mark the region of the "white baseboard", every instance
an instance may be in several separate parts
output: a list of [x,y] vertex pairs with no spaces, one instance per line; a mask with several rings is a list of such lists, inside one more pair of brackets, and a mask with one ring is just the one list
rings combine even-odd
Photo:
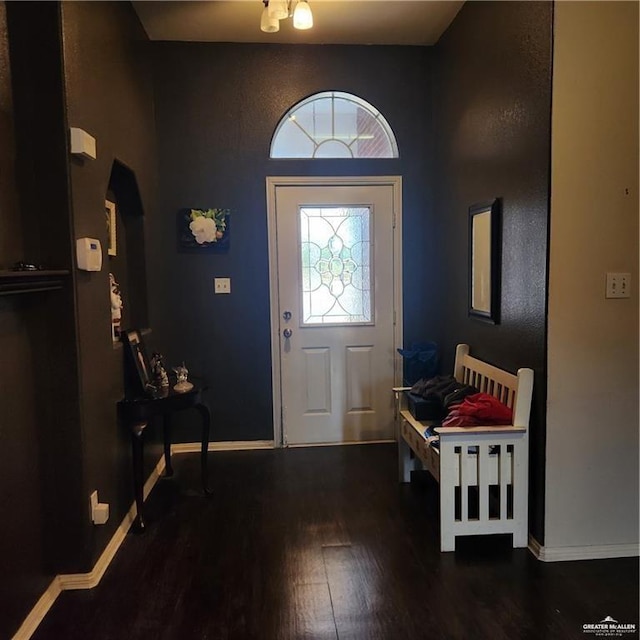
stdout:
[[[88,573],[68,574],[60,574],[55,577],[25,619],[11,640],[29,640],[61,592],[65,590],[91,589],[98,585],[103,576],[125,538],[136,515],[136,507],[133,503],[116,530],[92,570]],[[245,442],[214,442],[209,444],[209,451],[265,449],[273,448],[273,441],[247,441]],[[146,481],[143,490],[143,497],[145,501],[165,469],[165,461],[163,455]],[[200,452],[201,443],[185,443],[172,445],[172,454]]]
[[[57,576],[62,590],[91,589],[98,585],[103,576],[125,538],[136,516],[136,507],[134,502],[126,514],[91,571],[87,573],[69,574],[62,574]],[[165,469],[165,460],[162,456],[145,483],[143,490],[143,498],[145,501]]]
[[396,439],[382,439],[378,440],[358,441],[327,442],[323,443],[292,444],[285,445],[289,448],[323,447],[334,446],[368,445],[371,444],[382,444],[395,443]]
[[[224,451],[258,450],[273,449],[275,445],[273,440],[261,440],[257,441],[239,441],[209,442],[208,449],[209,452]],[[177,443],[171,445],[172,454],[191,453],[199,453],[201,450],[201,443],[196,442],[190,443]]]
[[[55,577],[45,592],[38,601],[11,640],[29,640],[61,592],[65,590],[90,589],[98,585],[100,581],[125,538],[128,531],[135,518],[136,508],[134,502],[121,522],[90,573],[60,574]],[[143,490],[143,495],[145,500],[164,470],[165,466],[164,456],[161,458],[145,483]]]
[[57,576],[56,576],[29,613],[16,633],[11,640],[29,640],[61,592],[61,588]]
[[638,544],[598,545],[582,546],[560,547],[546,547],[540,544],[533,536],[529,536],[529,549],[538,560],[545,562],[574,561],[583,560],[610,559],[628,557],[635,557],[640,555],[640,548]]

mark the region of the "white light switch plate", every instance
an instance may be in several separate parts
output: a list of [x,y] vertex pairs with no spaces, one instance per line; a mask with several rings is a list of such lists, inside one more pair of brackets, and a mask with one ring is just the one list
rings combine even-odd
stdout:
[[630,298],[631,273],[606,273],[606,291],[605,298]]
[[230,294],[230,278],[214,278],[214,290],[215,294]]

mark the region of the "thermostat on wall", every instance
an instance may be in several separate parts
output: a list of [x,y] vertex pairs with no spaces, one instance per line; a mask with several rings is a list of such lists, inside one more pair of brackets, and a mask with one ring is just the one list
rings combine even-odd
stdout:
[[76,240],[77,262],[78,269],[89,271],[100,271],[102,266],[102,251],[100,241],[97,239],[84,237]]

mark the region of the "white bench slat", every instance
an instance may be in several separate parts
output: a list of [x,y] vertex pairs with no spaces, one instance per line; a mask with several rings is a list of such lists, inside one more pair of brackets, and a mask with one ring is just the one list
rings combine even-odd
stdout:
[[[479,519],[484,522],[489,521],[489,489],[490,483],[488,470],[489,466],[489,445],[483,443],[478,446],[479,451],[478,462],[478,476],[479,498]],[[498,460],[495,461],[497,467]]]
[[508,453],[508,446],[506,445],[501,446],[500,465],[500,476],[499,480],[500,492],[500,518],[504,519],[508,517],[507,502],[507,497],[508,493],[507,487],[512,481],[512,473],[513,455]]

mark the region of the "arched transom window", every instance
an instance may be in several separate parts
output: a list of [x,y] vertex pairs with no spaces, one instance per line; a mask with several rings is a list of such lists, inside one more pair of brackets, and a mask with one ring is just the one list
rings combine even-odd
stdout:
[[315,94],[293,106],[280,121],[273,136],[270,153],[270,158],[395,158],[399,156],[396,140],[391,128],[381,113],[369,103],[352,94],[331,91]]

